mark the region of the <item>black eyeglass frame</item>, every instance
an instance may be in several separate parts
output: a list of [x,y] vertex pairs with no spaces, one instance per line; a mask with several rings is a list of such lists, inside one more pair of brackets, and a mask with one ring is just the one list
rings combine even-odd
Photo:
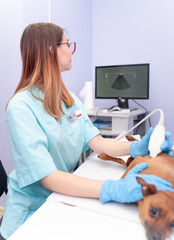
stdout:
[[68,47],[69,49],[71,45],[74,44],[74,50],[72,52],[73,55],[76,50],[76,42],[63,42],[61,43],[57,43],[57,46],[59,46],[63,44],[66,44]]

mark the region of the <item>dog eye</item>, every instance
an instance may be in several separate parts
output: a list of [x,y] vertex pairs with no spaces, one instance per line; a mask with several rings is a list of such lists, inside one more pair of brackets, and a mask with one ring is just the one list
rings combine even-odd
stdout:
[[159,217],[160,212],[158,208],[154,207],[151,207],[149,211],[150,215],[152,218]]
[[170,223],[169,227],[172,228],[174,228],[174,221],[170,222]]

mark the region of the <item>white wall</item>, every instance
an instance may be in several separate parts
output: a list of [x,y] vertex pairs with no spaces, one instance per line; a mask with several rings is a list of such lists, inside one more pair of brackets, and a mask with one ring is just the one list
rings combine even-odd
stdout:
[[[165,116],[166,128],[172,132],[172,139],[174,139],[174,129],[173,124],[174,120],[173,107],[173,103],[174,97],[173,93],[174,85],[174,30],[174,0],[115,0],[93,0],[93,10],[92,39],[93,43],[92,47],[93,71],[93,81],[94,79],[94,70],[95,66],[121,64],[144,63],[150,63],[150,100],[138,101],[149,109],[152,110],[159,108],[164,109]],[[95,100],[95,106],[109,106],[116,103],[114,100]],[[159,117],[157,113],[152,119],[153,127],[157,122]]]

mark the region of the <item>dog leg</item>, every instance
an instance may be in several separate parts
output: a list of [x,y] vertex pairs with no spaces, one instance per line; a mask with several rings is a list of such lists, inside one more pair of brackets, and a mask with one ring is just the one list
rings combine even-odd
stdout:
[[126,169],[127,167],[127,166],[124,160],[120,158],[116,158],[109,156],[105,154],[101,154],[97,156],[102,160],[108,161],[112,161],[123,165],[123,167],[124,165]]

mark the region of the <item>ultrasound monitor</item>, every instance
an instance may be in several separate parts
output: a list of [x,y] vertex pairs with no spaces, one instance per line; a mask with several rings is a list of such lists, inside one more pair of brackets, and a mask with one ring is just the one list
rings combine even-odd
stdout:
[[123,65],[101,66],[95,66],[95,99],[118,99],[118,106],[122,108],[129,108],[128,101],[130,99],[149,99],[149,63],[143,64],[137,64]]

